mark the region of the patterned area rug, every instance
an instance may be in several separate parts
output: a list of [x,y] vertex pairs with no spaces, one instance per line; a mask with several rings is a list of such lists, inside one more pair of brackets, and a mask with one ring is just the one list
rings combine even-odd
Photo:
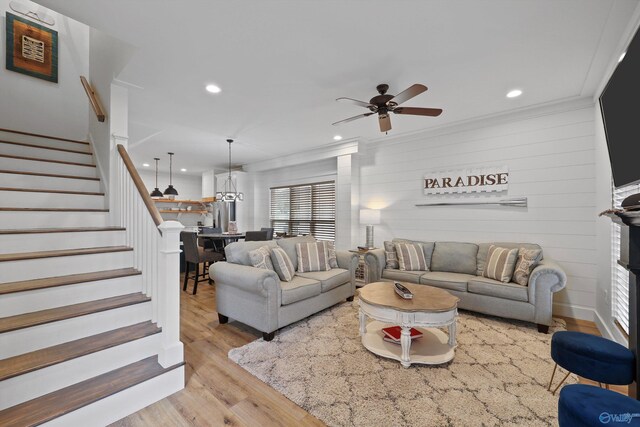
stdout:
[[[551,331],[564,330],[564,321],[556,321],[548,335],[538,333],[535,325],[464,312],[460,313],[458,321],[458,345],[453,362],[437,366],[413,365],[408,369],[402,368],[399,362],[375,356],[362,346],[358,333],[357,302],[341,304],[281,330],[270,343],[260,339],[229,352],[229,357],[245,369],[330,426],[540,426],[557,425],[557,397],[546,390],[553,366],[550,356]],[[566,382],[573,383],[578,380],[572,374]]]

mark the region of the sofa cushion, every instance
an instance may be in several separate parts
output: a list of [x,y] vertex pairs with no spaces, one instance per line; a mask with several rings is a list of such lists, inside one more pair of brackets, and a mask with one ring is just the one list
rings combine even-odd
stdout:
[[426,271],[428,270],[422,246],[421,244],[415,243],[396,242],[395,246],[398,258],[399,268],[403,271]]
[[477,261],[478,245],[472,243],[452,242],[436,242],[431,260],[430,270],[435,271],[459,273],[475,275],[477,268]]
[[321,283],[321,292],[326,292],[339,286],[351,280],[351,275],[349,270],[338,268],[334,268],[327,271],[314,272],[300,273],[296,273],[296,275],[304,278],[320,281]]
[[273,264],[271,260],[271,250],[268,245],[264,245],[257,249],[248,252],[253,266],[257,268],[265,269],[275,271]]
[[296,274],[290,282],[281,282],[282,301],[282,305],[286,305],[316,296],[321,294],[321,284],[319,281],[301,277]]
[[248,252],[257,249],[263,246],[267,246],[271,248],[277,247],[276,241],[250,241],[248,242],[234,242],[229,244],[225,248],[226,261],[231,263],[252,266],[251,259]]
[[468,281],[468,292],[478,294],[519,301],[528,301],[528,291],[526,287],[513,283],[504,283],[488,278],[475,276],[477,277]]
[[289,282],[293,279],[295,272],[292,262],[285,251],[279,247],[274,247],[271,251],[272,262],[273,266],[281,281]]
[[424,271],[404,271],[397,269],[384,269],[382,273],[382,278],[389,280],[398,281],[404,281],[412,283],[420,283],[420,276],[426,272]]
[[511,281],[514,271],[519,249],[518,248],[510,249],[505,248],[492,245],[489,249],[488,258],[483,275],[485,277],[507,283]]
[[[478,244],[477,265],[476,272],[475,274],[479,276],[483,276],[484,269],[486,264],[489,247],[492,245],[498,246],[509,249],[518,248],[533,249],[537,249],[541,250],[540,246],[536,244],[526,243],[502,242],[495,242],[491,243],[482,243]],[[540,261],[542,258],[542,252],[540,255]]]
[[297,272],[308,272],[327,271],[331,269],[328,259],[327,248],[325,242],[315,241],[316,242],[296,243],[297,267]]
[[420,283],[441,288],[464,292],[467,292],[467,282],[477,276],[462,273],[442,272],[435,272],[431,271],[423,274],[420,278]]
[[513,281],[523,286],[528,286],[528,282],[531,272],[540,261],[542,254],[542,250],[532,249],[520,248],[513,276]]
[[285,251],[289,257],[293,265],[294,270],[297,270],[297,261],[296,244],[299,243],[315,242],[315,238],[310,235],[306,236],[301,236],[289,238],[285,238],[277,240],[277,246],[281,247]]

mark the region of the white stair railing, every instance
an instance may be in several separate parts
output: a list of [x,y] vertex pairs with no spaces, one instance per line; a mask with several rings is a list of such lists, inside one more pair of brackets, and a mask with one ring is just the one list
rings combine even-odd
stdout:
[[116,185],[110,191],[110,197],[115,198],[113,206],[117,209],[115,217],[121,227],[126,227],[126,244],[133,248],[134,267],[142,272],[142,292],[152,299],[152,321],[162,328],[161,348],[158,355],[159,362],[164,368],[183,362],[183,345],[180,339],[180,309],[179,235],[184,226],[177,221],[164,221],[157,209],[124,146],[118,143],[115,159]]

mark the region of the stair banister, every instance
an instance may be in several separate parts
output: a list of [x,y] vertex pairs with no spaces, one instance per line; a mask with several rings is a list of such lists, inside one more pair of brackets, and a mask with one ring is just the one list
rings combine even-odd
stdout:
[[115,206],[117,210],[115,217],[126,230],[127,245],[134,248],[134,267],[142,272],[142,292],[152,299],[152,320],[162,328],[160,348],[158,352],[158,361],[165,368],[183,362],[183,345],[180,339],[180,308],[179,275],[180,233],[184,228],[182,224],[176,221],[164,221],[157,209],[125,148],[122,144],[117,144],[116,186],[110,197],[116,197]]

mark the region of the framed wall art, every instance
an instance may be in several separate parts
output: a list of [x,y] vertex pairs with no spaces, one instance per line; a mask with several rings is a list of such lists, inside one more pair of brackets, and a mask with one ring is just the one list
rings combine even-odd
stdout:
[[52,82],[58,83],[58,32],[31,21],[22,18],[7,12],[6,17],[6,69]]

